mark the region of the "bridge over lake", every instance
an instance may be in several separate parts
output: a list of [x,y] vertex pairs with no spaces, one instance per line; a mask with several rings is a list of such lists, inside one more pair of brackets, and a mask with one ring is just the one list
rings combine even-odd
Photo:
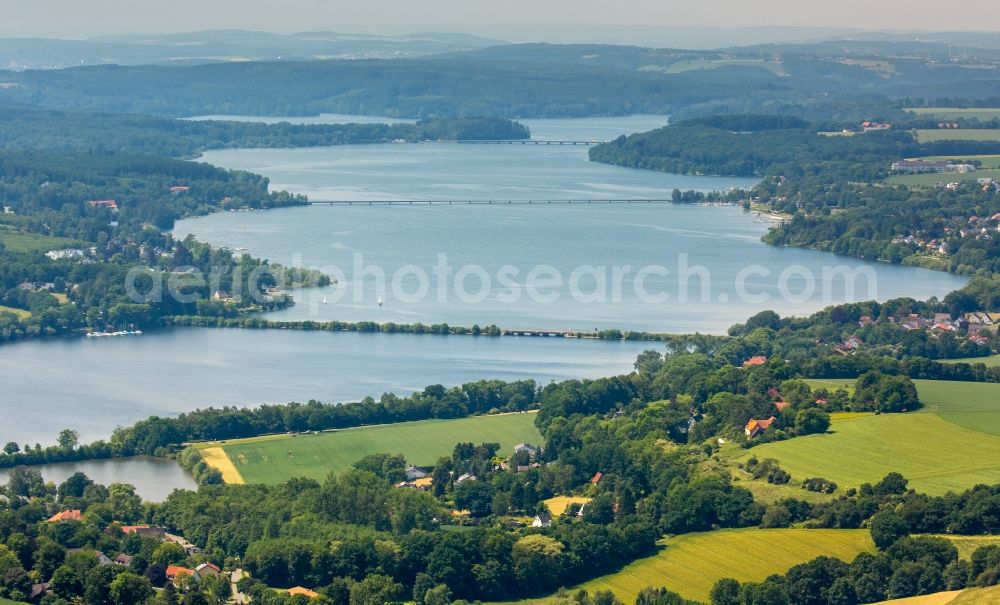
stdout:
[[441,141],[439,142],[452,142],[460,144],[492,144],[503,145],[503,144],[514,145],[518,144],[525,145],[559,145],[582,146],[593,146],[603,143],[603,141],[589,140],[556,140],[534,139],[491,140],[487,139],[483,140],[473,140]]
[[306,203],[310,205],[326,205],[330,206],[339,205],[519,205],[574,204],[653,204],[672,203],[673,199],[661,198],[610,198],[606,199],[574,199],[500,200],[481,199],[477,200],[432,200],[428,199],[396,200],[387,199],[375,200],[311,200]]

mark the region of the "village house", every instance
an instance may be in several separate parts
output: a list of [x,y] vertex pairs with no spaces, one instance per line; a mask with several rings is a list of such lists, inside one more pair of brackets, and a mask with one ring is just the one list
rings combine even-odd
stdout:
[[428,476],[427,472],[413,465],[411,465],[406,468],[405,473],[405,477],[407,481],[412,481],[423,478]]
[[541,512],[535,516],[532,522],[531,526],[535,528],[546,528],[552,525],[552,518],[550,514],[546,512]]
[[196,567],[195,571],[197,578],[214,577],[221,575],[222,571],[219,567],[211,563],[207,562],[201,564]]
[[54,594],[50,587],[49,583],[39,583],[32,585],[31,593],[29,599],[33,602],[37,602],[44,596]]
[[749,358],[742,363],[742,367],[745,368],[764,365],[767,361],[767,356],[762,355],[758,355]]
[[119,208],[115,200],[92,200],[88,202],[90,206],[96,208],[105,208],[110,210],[114,212],[118,212]]
[[168,565],[165,573],[168,580],[175,584],[179,583],[184,577],[195,578],[195,570],[181,566],[175,565]]
[[527,443],[520,443],[514,446],[514,451],[515,455],[523,452],[527,452],[529,456],[533,458],[540,453],[540,449]]
[[466,481],[474,481],[478,478],[473,474],[469,473],[465,473],[457,477],[456,484],[460,484]]
[[776,420],[776,417],[772,416],[767,419],[751,419],[745,426],[745,435],[751,439],[762,433],[767,431]]
[[835,346],[836,351],[842,354],[849,354],[855,352],[864,345],[863,341],[858,336],[852,335],[843,342]]
[[46,257],[52,260],[70,260],[79,259],[84,257],[84,251],[79,249],[63,249],[59,250],[52,250],[45,253]]
[[134,558],[132,555],[126,554],[122,553],[124,554],[120,554],[115,558],[114,563],[119,565],[126,566],[130,566]]
[[136,534],[145,537],[151,537],[162,541],[165,540],[166,534],[165,529],[160,527],[153,527],[146,525],[124,525],[119,529],[126,534]]
[[979,345],[985,345],[989,343],[989,337],[983,334],[969,334],[968,340],[973,343]]
[[73,509],[71,510],[65,510],[54,515],[48,519],[48,522],[53,523],[57,523],[67,521],[75,521],[79,522],[83,520],[83,515],[81,509]]
[[189,186],[174,186],[170,188],[170,193],[175,195],[183,193],[187,193],[191,190]]
[[891,123],[887,123],[875,121],[865,121],[861,123],[861,128],[863,132],[882,131],[891,129]]

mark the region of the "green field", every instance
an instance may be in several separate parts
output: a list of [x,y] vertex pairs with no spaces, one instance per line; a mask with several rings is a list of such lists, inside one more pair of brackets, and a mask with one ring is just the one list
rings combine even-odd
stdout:
[[503,453],[511,453],[514,445],[521,442],[539,445],[543,440],[534,423],[535,413],[472,417],[452,420],[433,420],[363,427],[321,433],[317,435],[275,436],[219,443],[199,444],[200,449],[220,445],[246,483],[278,484],[292,477],[308,477],[321,480],[331,472],[338,473],[348,469],[354,462],[371,453],[402,453],[408,463],[424,466],[431,466],[441,457],[450,455],[457,442],[499,442]]
[[932,161],[938,160],[942,161],[955,160],[960,160],[969,163],[973,161],[978,161],[982,169],[995,169],[1000,168],[1000,155],[957,155],[955,156],[928,156],[919,158]]
[[971,119],[975,118],[983,121],[1000,118],[1000,108],[906,108],[907,111],[923,116],[931,116],[942,119],[957,119],[962,118]]
[[4,312],[11,313],[17,316],[19,319],[24,320],[30,317],[32,315],[29,311],[22,309],[0,305],[0,312]]
[[745,60],[735,59],[697,59],[677,61],[666,67],[658,65],[641,66],[640,71],[658,71],[670,74],[676,74],[693,71],[706,70],[711,70],[726,67],[752,67],[765,69],[780,77],[789,75],[782,63],[778,62],[759,59],[749,59]]
[[25,605],[24,603],[10,600],[0,597],[0,605]]
[[927,534],[932,537],[938,537],[946,539],[956,546],[960,559],[969,560],[973,552],[980,547],[992,545],[1000,545],[1000,536],[983,535],[977,536],[969,536],[945,534]]
[[8,251],[21,253],[32,252],[43,252],[55,249],[74,247],[80,243],[70,239],[34,234],[28,234],[11,231],[7,226],[0,225],[0,241]]
[[640,589],[648,586],[665,587],[687,598],[707,602],[710,590],[719,579],[730,577],[743,581],[760,581],[772,574],[783,573],[793,566],[823,555],[834,556],[850,562],[858,553],[875,550],[868,530],[742,529],[688,534],[666,539],[662,550],[656,555],[633,562],[615,573],[589,581],[573,589],[584,588],[591,594],[599,590],[610,590],[627,603],[633,602]]
[[1000,141],[1000,129],[919,129],[914,131],[919,142],[922,143],[945,140],[997,141]]
[[959,591],[950,591],[915,597],[885,601],[873,605],[994,605],[1000,602],[1000,585],[986,588],[971,588]]
[[[821,477],[837,482],[841,487],[857,486],[864,482],[875,482],[891,470],[902,473],[916,490],[934,494],[963,490],[979,483],[1000,483],[1000,385],[994,384],[917,380],[916,384],[925,408],[920,412],[833,418],[831,431],[824,435],[815,435],[762,445],[751,449],[742,457],[774,458],[796,479]],[[810,381],[814,385],[834,386],[850,381]]]
[[938,183],[951,183],[974,182],[982,178],[991,178],[995,181],[1000,180],[1000,169],[985,169],[967,173],[942,172],[934,173],[910,174],[890,176],[885,182],[899,185],[933,187]]
[[948,363],[962,363],[975,364],[980,363],[984,364],[988,367],[993,367],[1000,366],[1000,354],[986,357],[965,358],[950,360],[941,360]]

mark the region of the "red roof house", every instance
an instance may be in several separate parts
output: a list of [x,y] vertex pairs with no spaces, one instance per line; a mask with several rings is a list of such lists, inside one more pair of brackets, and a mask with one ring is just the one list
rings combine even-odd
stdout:
[[48,519],[48,522],[79,521],[82,521],[83,517],[82,513],[80,509],[73,509],[59,512]]
[[166,570],[166,577],[172,582],[176,582],[184,576],[193,577],[195,576],[195,570],[181,566],[175,565],[169,565]]
[[92,200],[88,202],[92,207],[99,208],[107,208],[113,211],[118,211],[118,206],[115,200]]

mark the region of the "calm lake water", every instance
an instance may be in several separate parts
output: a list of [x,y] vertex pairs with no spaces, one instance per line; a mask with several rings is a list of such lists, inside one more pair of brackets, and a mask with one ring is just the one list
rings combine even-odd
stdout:
[[[132,458],[85,461],[40,465],[32,467],[40,472],[45,480],[60,484],[76,472],[82,472],[97,483],[107,486],[112,483],[126,483],[134,485],[137,493],[145,500],[156,502],[164,501],[174,489],[184,489],[197,490],[197,482],[175,462],[170,460],[148,457],[136,457]],[[9,469],[0,469],[0,484],[6,484],[8,477]]]
[[[810,250],[768,247],[759,240],[771,223],[740,208],[663,204],[515,205],[317,206],[256,213],[225,213],[181,221],[174,231],[280,262],[321,269],[338,280],[332,287],[298,292],[295,307],[269,316],[275,319],[359,320],[488,325],[516,328],[571,329],[614,328],[674,332],[721,332],[759,311],[771,308],[783,314],[807,314],[830,304],[851,300],[941,296],[967,283],[965,278],[928,270],[869,263]],[[590,163],[584,146],[427,144],[370,145],[304,149],[219,150],[206,153],[202,160],[224,167],[248,170],[269,176],[274,189],[306,194],[313,200],[545,200],[668,197],[674,188],[705,191],[750,186],[755,180],[677,175]],[[634,116],[626,118],[526,121],[536,137],[548,139],[605,139],[666,124],[664,116]],[[529,275],[552,277],[548,286],[529,292]],[[516,289],[505,287],[501,272],[513,270]],[[829,277],[830,270],[851,272],[851,279]]]
[[[718,332],[764,308],[802,315],[843,299],[940,296],[964,284],[966,279],[932,271],[864,263],[814,251],[771,248],[758,241],[768,223],[737,208],[666,205],[592,205],[462,206],[350,206],[297,208],[257,213],[227,213],[179,222],[176,231],[284,263],[346,272],[333,287],[296,293],[301,304],[271,317],[496,325],[553,329],[610,327],[678,332]],[[435,383],[450,385],[482,378],[557,380],[628,372],[637,353],[655,344],[542,338],[490,338],[192,329],[176,329],[137,337],[34,341],[0,347],[0,441],[52,444],[60,428],[77,428],[84,440],[107,438],[114,428],[153,415],[174,415],[200,407],[309,400],[346,401],[390,391],[405,394]],[[203,160],[225,167],[252,170],[271,177],[273,188],[305,193],[314,199],[477,199],[662,198],[675,188],[709,190],[751,185],[751,180],[671,175],[589,163],[584,147],[422,144],[283,150],[231,150],[207,152]],[[624,118],[528,121],[535,137],[549,139],[605,139],[666,124],[662,115]],[[819,276],[828,265],[871,269],[877,277],[877,292],[822,288],[793,300],[780,296],[783,270],[799,267],[783,281],[793,293],[801,293],[809,272]],[[440,281],[417,301],[412,295],[421,284],[420,271],[431,277],[440,253],[454,272],[439,296]],[[144,471],[114,462],[93,462],[87,475],[132,476],[147,495]],[[376,277],[366,278],[351,271],[358,253],[361,268],[386,274],[384,293]],[[165,478],[166,468],[147,466],[153,485],[178,486]],[[527,278],[533,267],[546,266],[565,280],[553,286],[555,276]],[[485,292],[481,300],[459,296],[454,286],[462,270],[465,294]],[[645,266],[670,272],[645,274],[640,293],[632,279]],[[500,279],[505,276],[521,295],[515,303],[501,295],[515,292]],[[740,283],[740,270],[750,265],[759,270]],[[613,270],[628,267],[627,280],[614,279]],[[759,298],[745,301],[737,283]],[[331,121],[359,121],[342,116],[316,118]],[[649,301],[647,294],[670,296],[667,300]]]
[[128,425],[151,415],[175,415],[198,408],[227,405],[254,405],[316,399],[327,401],[351,401],[388,392],[407,394],[433,384],[455,385],[483,378],[514,379],[531,378],[543,383],[577,377],[597,377],[629,371],[637,354],[653,344],[548,338],[496,338],[461,336],[434,336],[185,328],[120,338],[29,341],[0,347],[0,382],[3,386],[0,402],[0,443],[8,442],[52,444],[61,428],[79,429],[83,441],[108,438],[115,426]]

